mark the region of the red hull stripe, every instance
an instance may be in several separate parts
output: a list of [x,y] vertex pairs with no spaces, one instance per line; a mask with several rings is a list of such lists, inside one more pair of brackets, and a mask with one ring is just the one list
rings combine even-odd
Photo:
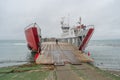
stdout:
[[36,53],[34,57],[34,61],[36,61],[37,57],[38,59],[39,53]]
[[94,28],[90,28],[87,34],[79,48],[79,50],[82,50],[83,51],[88,43],[88,42],[90,39],[94,30]]

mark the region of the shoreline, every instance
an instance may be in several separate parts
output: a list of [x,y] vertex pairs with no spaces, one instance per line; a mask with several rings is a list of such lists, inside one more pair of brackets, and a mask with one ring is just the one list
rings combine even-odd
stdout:
[[[58,66],[50,65],[39,65],[32,63],[28,63],[30,64],[26,63],[28,64],[19,65],[4,67],[0,67],[0,79],[5,80],[10,79],[8,80],[12,80],[14,78],[15,80],[19,79],[23,79],[24,77],[24,80],[28,80],[28,78],[36,78],[36,80],[40,80],[39,79],[41,76],[41,80],[49,80],[48,78],[52,78],[51,80],[58,80],[56,79],[52,79],[56,77],[56,75],[55,77],[56,73],[55,68]],[[86,79],[85,79],[87,75],[85,75],[87,72],[80,73],[82,69],[82,68],[79,69],[78,67],[84,66],[89,69],[92,70],[94,70],[95,73],[99,73],[101,75],[105,75],[103,76],[108,77],[112,80],[119,80],[120,76],[120,70],[119,72],[113,71],[102,70],[99,68],[94,66],[94,65],[86,63],[82,63],[82,65],[73,65],[69,64],[71,68],[72,71],[76,73],[75,74],[79,76],[80,75],[83,79],[88,80]],[[23,76],[23,78],[20,77]],[[107,79],[106,79],[104,80],[109,80]],[[14,76],[15,75],[17,76]],[[25,75],[27,76],[24,76]],[[33,75],[35,76],[32,76]]]
[[[100,68],[96,66],[92,63],[86,63],[92,66],[100,69],[100,70],[112,72],[120,72],[120,69],[111,69],[110,71],[110,68]],[[25,62],[26,63],[21,63],[14,65],[6,66],[0,67],[1,68],[16,67],[27,65],[32,65],[36,63]],[[39,65],[40,64],[38,64],[38,65]],[[37,64],[36,64],[36,65],[37,65]]]
[[87,64],[101,71],[106,72],[115,76],[116,76],[120,77],[120,70],[116,71],[118,70],[110,70],[106,68],[104,69],[98,67],[93,64]]

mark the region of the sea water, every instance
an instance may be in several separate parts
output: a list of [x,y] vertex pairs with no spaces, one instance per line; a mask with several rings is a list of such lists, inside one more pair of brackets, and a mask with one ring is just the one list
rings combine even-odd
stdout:
[[91,53],[91,57],[94,59],[94,63],[93,64],[98,67],[102,69],[113,70],[115,70],[120,71],[120,40],[91,40],[88,45],[86,49],[88,51]]
[[[115,70],[120,70],[120,40],[91,40],[86,48],[87,53],[89,51],[91,55],[91,56],[94,60],[94,63],[93,64],[98,67],[102,69]],[[0,40],[0,67],[8,66],[17,65],[24,64],[29,62],[30,51],[28,50],[27,45],[25,40]]]
[[30,53],[26,46],[26,42],[23,40],[0,40],[0,67],[10,66],[15,65],[24,64],[28,62],[27,58],[28,60],[28,56]]

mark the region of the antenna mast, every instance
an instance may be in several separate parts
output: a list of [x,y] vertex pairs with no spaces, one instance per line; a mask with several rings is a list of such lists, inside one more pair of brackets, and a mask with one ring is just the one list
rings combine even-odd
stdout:
[[65,17],[60,18],[62,19],[61,22],[61,26],[64,27],[64,19]]
[[80,16],[78,23],[80,26],[81,24],[81,18]]
[[68,27],[69,27],[70,18],[69,20],[70,17],[70,14],[68,14]]

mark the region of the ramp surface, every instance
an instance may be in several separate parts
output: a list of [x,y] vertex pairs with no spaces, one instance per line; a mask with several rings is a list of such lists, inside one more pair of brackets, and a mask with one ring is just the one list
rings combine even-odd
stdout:
[[41,56],[40,54],[36,61],[37,64],[49,64],[60,65],[64,65],[65,63],[76,64],[81,64],[81,62],[90,62],[93,60],[91,59],[86,55],[82,53],[82,52],[78,50],[78,48],[70,44],[66,43],[61,43],[60,41],[57,45],[55,42],[44,42],[42,45],[42,49]]

